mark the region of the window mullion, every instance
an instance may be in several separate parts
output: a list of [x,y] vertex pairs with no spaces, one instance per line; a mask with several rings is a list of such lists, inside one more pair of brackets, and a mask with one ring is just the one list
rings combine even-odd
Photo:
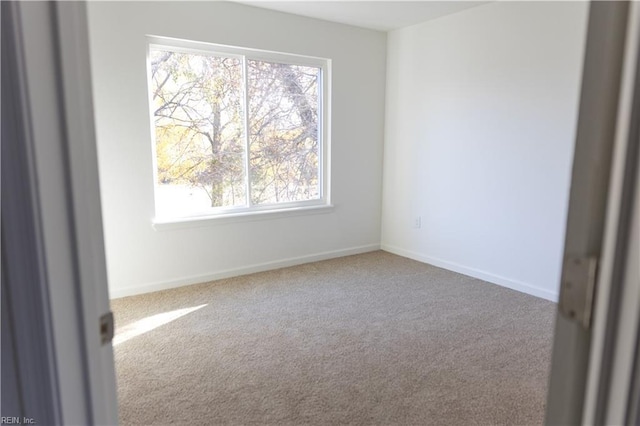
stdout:
[[249,96],[248,92],[249,88],[248,83],[248,73],[247,58],[243,55],[242,59],[243,73],[244,99],[244,126],[245,148],[245,171],[246,193],[246,202],[248,207],[252,208],[251,189],[250,155],[250,140],[249,131],[250,127],[249,122]]

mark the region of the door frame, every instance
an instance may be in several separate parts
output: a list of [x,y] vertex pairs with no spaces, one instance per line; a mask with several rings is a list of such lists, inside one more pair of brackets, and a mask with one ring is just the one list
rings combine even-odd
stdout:
[[[619,371],[631,372],[637,334],[637,316],[640,311],[640,283],[623,279],[630,254],[630,222],[638,161],[637,157],[640,91],[637,73],[640,20],[638,4],[633,2],[591,2],[586,47],[564,254],[565,258],[554,339],[546,418],[546,424],[624,424],[627,417],[630,388],[629,380],[622,380]],[[579,300],[590,314],[578,321],[569,314],[563,301],[577,285],[571,277],[569,261],[576,258],[597,260],[597,271],[591,284],[587,278],[580,283],[587,296]],[[622,317],[633,326],[620,328]]]
[[621,88],[608,198],[600,276],[597,284],[600,295],[596,301],[592,343],[590,348],[591,356],[585,400],[584,421],[591,424],[628,424],[631,409],[632,381],[640,317],[640,284],[638,262],[638,242],[640,235],[638,213],[638,169],[640,165],[640,5],[632,1],[629,6]]

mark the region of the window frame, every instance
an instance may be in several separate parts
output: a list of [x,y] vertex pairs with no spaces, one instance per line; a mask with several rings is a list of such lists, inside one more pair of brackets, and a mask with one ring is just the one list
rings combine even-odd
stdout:
[[[332,208],[330,201],[330,115],[331,59],[248,48],[166,37],[148,35],[146,42],[146,71],[148,95],[147,104],[149,110],[151,146],[153,174],[154,216],[152,223],[156,229],[178,225],[200,225],[202,221],[216,220],[222,222],[276,218],[289,215],[311,214],[316,211],[324,213]],[[243,206],[213,207],[185,215],[162,215],[158,208],[158,176],[155,119],[153,112],[153,98],[150,53],[153,48],[179,53],[236,58],[240,60],[242,68],[244,107],[245,174],[246,202]],[[247,64],[248,60],[255,60],[302,66],[316,67],[320,69],[318,111],[318,185],[319,195],[318,199],[256,205],[251,203],[251,194],[249,146],[250,142],[248,114],[249,106]]]

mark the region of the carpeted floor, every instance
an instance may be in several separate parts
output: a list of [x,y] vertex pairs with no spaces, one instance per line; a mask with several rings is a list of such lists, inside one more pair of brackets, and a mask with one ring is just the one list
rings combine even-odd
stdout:
[[340,424],[413,425],[494,425],[539,424],[543,422],[555,305],[550,302],[381,251],[111,301],[116,318],[115,350],[121,424],[335,425]]

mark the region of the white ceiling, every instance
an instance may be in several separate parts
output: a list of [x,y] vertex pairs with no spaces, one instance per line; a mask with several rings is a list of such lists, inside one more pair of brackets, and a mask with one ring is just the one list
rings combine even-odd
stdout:
[[487,1],[371,1],[364,0],[352,1],[267,1],[255,0],[251,1],[237,0],[238,2],[253,6],[299,15],[367,28],[376,30],[387,31],[415,24],[447,15],[466,9],[488,3]]

